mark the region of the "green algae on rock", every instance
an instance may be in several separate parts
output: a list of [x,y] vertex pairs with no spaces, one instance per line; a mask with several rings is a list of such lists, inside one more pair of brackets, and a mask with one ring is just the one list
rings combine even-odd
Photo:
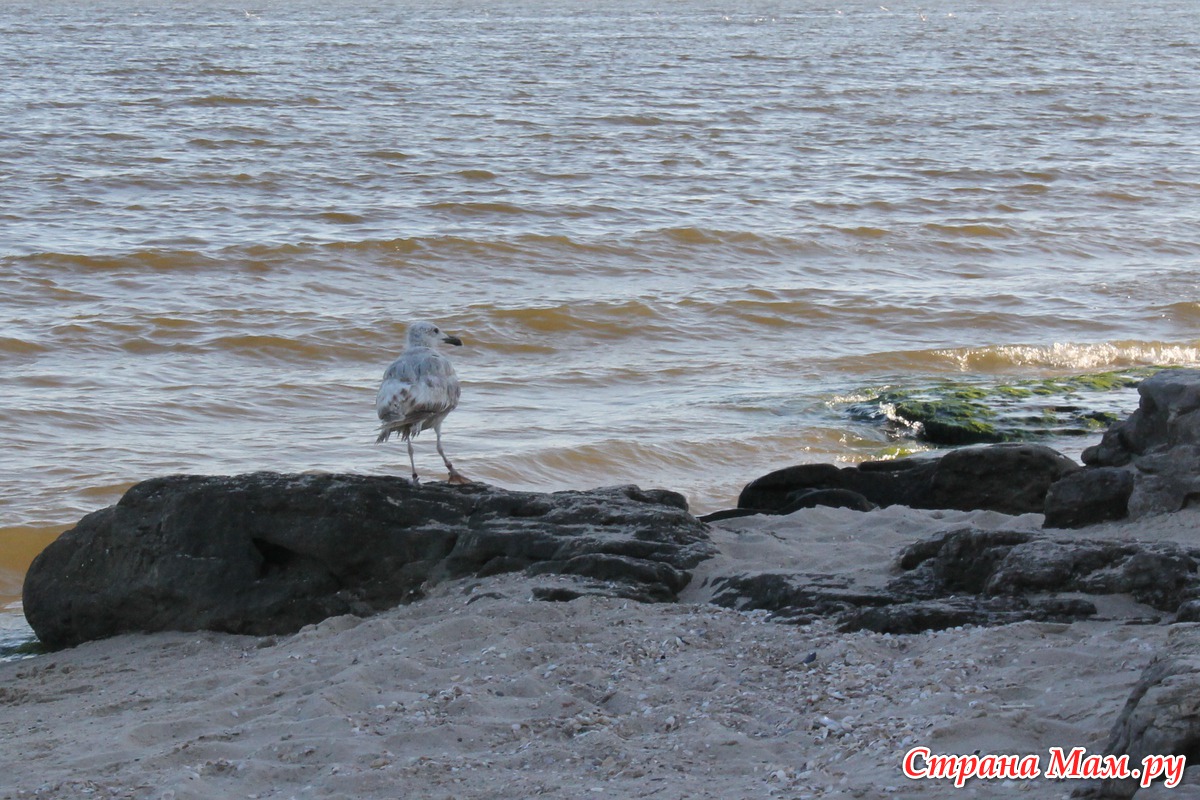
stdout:
[[1120,419],[1125,407],[1136,405],[1136,388],[1142,380],[1161,368],[1138,368],[1047,379],[1012,381],[996,386],[945,381],[925,387],[885,389],[864,402],[852,404],[846,410],[852,418],[881,424],[889,435],[899,438],[913,438],[933,444],[951,446],[1018,441],[1035,441],[1055,437],[1093,435]]

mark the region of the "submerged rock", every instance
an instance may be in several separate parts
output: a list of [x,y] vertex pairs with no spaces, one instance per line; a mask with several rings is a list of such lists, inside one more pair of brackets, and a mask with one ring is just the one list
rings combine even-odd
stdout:
[[24,586],[24,612],[41,641],[55,648],[125,632],[204,629],[247,634],[283,633],[334,615],[368,613],[422,597],[427,582],[516,571],[580,576],[581,589],[651,601],[671,601],[690,579],[690,569],[713,553],[705,525],[687,513],[685,500],[677,493],[628,487],[549,494],[512,492],[481,485],[426,484],[415,488],[403,479],[379,476],[256,473],[237,476],[174,476],[146,481],[131,488],[117,504],[87,516],[48,547],[31,565]]
[[890,435],[946,446],[1037,440],[1052,437],[1091,435],[1115,421],[1128,393],[1144,375],[1151,374],[1152,370],[1141,368],[1120,372],[1093,373],[1057,379],[1025,380],[1003,385],[986,385],[946,382],[920,387],[888,389],[864,401],[851,404],[845,409],[851,418],[881,425]]
[[809,498],[819,501],[824,496],[809,493],[838,491],[839,504],[854,508],[846,493],[861,497],[863,503],[881,506],[900,505],[923,509],[992,510],[1015,515],[1043,511],[1047,492],[1052,484],[1079,468],[1071,459],[1041,445],[1015,443],[953,450],[939,457],[897,459],[841,468],[828,464],[800,465],[779,470],[752,481],[740,492],[738,508],[785,514],[799,507],[798,500]]
[[935,444],[952,445],[991,443],[1014,440],[1022,435],[1017,431],[998,428],[995,421],[996,411],[973,399],[973,395],[942,397],[938,399],[922,399],[895,392],[882,395],[874,400],[887,410],[887,416],[892,422],[911,428],[918,438]]

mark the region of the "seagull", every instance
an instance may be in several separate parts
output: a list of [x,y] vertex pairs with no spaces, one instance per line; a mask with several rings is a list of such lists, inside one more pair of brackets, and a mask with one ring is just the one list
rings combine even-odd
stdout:
[[381,422],[377,443],[385,442],[395,432],[407,443],[414,486],[419,484],[412,441],[421,431],[432,428],[437,436],[437,450],[448,470],[450,483],[469,483],[454,467],[443,450],[440,430],[443,419],[457,406],[460,395],[460,385],[450,361],[437,350],[440,343],[462,346],[460,338],[443,333],[433,322],[419,321],[408,326],[406,350],[385,371],[376,399],[376,409]]

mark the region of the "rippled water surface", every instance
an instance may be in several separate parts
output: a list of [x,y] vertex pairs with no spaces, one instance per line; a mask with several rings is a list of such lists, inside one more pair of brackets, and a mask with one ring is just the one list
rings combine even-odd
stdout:
[[[0,144],[0,600],[15,598],[27,559],[51,536],[141,479],[163,473],[322,470],[408,473],[402,446],[375,446],[374,390],[410,319],[433,318],[467,342],[453,353],[464,385],[462,405],[445,424],[447,448],[465,475],[516,488],[555,490],[629,481],[684,490],[699,511],[729,504],[747,479],[794,462],[875,458],[893,446],[883,431],[848,418],[843,407],[874,389],[952,378],[985,383],[1142,365],[1199,363],[1200,6],[1190,0],[906,3],[529,2],[414,4],[272,2],[243,8],[203,2],[0,2],[0,68],[5,76]],[[432,441],[420,439],[417,467],[440,477]]]

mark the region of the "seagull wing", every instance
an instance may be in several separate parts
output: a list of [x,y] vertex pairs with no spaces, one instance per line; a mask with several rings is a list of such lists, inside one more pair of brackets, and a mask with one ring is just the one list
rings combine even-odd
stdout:
[[388,367],[377,395],[377,413],[382,423],[379,441],[384,441],[393,433],[399,433],[405,438],[437,423],[458,405],[460,394],[460,386],[450,361],[428,348],[407,351]]

